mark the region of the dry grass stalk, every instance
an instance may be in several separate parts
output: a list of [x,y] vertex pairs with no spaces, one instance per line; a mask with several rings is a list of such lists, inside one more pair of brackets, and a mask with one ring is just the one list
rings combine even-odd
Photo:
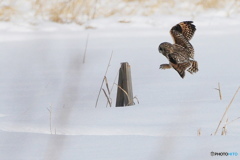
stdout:
[[200,136],[201,136],[201,128],[199,128],[197,132],[197,135]]
[[221,135],[227,135],[227,129],[225,125],[222,129],[222,131]]
[[111,58],[112,60],[113,51],[112,51],[108,64],[104,77],[102,81],[98,95],[95,106],[96,109],[98,102],[101,92],[105,79],[107,73],[110,66]]
[[[107,94],[105,90],[106,89],[102,89],[104,93],[105,97],[106,95],[107,101],[108,103],[111,108],[112,100],[111,99]],[[106,105],[106,107],[107,107],[107,106]]]
[[50,132],[52,135],[52,105],[50,105],[50,110],[48,107],[47,109],[49,112],[49,122]]
[[227,118],[225,123],[227,123],[222,127],[222,131],[221,135],[227,135],[227,129],[226,125],[228,122],[228,118]]
[[[108,100],[107,104],[106,105],[107,108],[108,104],[109,104],[110,108],[112,103],[109,103],[109,98],[110,100],[111,98],[110,99],[111,92],[109,88],[108,81],[106,76],[104,76],[104,78],[105,84],[108,92],[108,96],[104,89],[103,88],[104,93]],[[112,102],[112,101],[111,100],[111,102]]]
[[104,76],[104,79],[108,93],[110,96],[110,91],[107,78],[108,77]]
[[96,15],[97,6],[98,2],[98,0],[95,0],[94,4],[94,8],[93,11],[92,16],[89,16],[90,19],[95,19]]
[[216,135],[221,124],[227,112],[231,106],[231,105],[235,98],[240,89],[240,86],[235,93],[232,99],[226,109],[220,121],[214,134],[215,135]]
[[228,119],[226,120],[226,124],[223,126],[221,135],[226,135],[227,133],[227,125],[228,125],[233,122],[239,119],[240,119],[240,117],[237,118],[229,122],[228,123]]
[[88,44],[89,35],[88,33],[86,43],[85,47],[83,61],[83,65],[85,63],[86,55]]
[[[110,91],[109,92],[109,98],[111,95],[112,91],[114,87],[114,85],[116,81],[118,74],[118,72],[116,75],[113,83]],[[108,102],[106,105],[107,108],[108,104]]]
[[225,126],[226,126],[235,121],[239,119],[240,119],[240,117],[237,118],[229,122],[226,122]]
[[[131,102],[128,94],[126,90],[125,90],[120,86],[119,85],[115,83],[115,85],[117,85],[117,87],[123,91],[127,97],[128,99],[129,104]],[[128,103],[127,106],[129,105]]]
[[134,95],[133,99],[136,99],[138,104],[139,104],[139,101],[137,97],[135,96]]
[[222,99],[222,95],[220,85],[220,83],[218,83],[218,88],[214,88],[219,91],[219,97],[221,101]]

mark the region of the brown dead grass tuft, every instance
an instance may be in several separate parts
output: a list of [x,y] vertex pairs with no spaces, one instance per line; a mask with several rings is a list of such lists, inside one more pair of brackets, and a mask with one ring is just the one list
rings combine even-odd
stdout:
[[[50,20],[54,22],[61,23],[75,23],[80,25],[87,24],[91,20],[96,18],[109,17],[114,15],[123,16],[132,16],[136,15],[149,16],[157,13],[170,14],[175,14],[176,10],[173,8],[178,8],[177,11],[189,11],[189,13],[193,11],[193,8],[187,6],[195,6],[194,9],[198,8],[202,8],[205,10],[211,9],[213,8],[219,10],[225,10],[227,16],[236,13],[240,13],[240,0],[202,0],[194,1],[188,0],[184,1],[170,0],[155,0],[151,1],[147,0],[117,0],[113,1],[109,0],[50,0],[52,1],[44,0],[18,0],[20,1],[28,3],[32,6],[31,8],[34,13],[35,18],[41,18],[45,20]],[[10,3],[3,3],[4,0],[0,0],[0,21],[10,21],[14,16],[18,16],[20,10],[22,9],[12,0],[6,0]],[[120,21],[120,23],[127,23],[124,21]],[[181,7],[182,3],[187,4]],[[4,4],[6,6],[1,6]]]
[[4,6],[0,8],[0,21],[11,21],[12,18],[17,15],[18,12],[17,9],[14,8],[10,6]]
[[204,8],[205,9],[217,8],[215,9],[223,7],[225,6],[223,5],[227,3],[226,0],[220,0],[222,1],[218,0],[201,0],[195,4],[198,6],[200,6]]
[[81,25],[82,24],[87,21],[95,17],[96,14],[96,10],[97,0],[87,0],[89,1],[83,0],[74,0],[56,1],[46,2],[46,0],[36,0],[36,1],[32,3],[32,7],[35,11],[35,15],[39,15],[43,17],[47,17],[52,21],[58,23],[71,23],[73,22]]

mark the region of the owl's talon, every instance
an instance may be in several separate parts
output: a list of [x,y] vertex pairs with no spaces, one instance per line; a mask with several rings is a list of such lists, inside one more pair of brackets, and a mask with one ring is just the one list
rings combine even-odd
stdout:
[[171,65],[167,64],[161,64],[159,68],[160,69],[168,69],[172,68]]

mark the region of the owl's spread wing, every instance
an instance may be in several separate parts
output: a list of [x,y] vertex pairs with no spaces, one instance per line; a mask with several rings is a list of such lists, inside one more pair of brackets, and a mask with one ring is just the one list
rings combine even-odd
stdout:
[[181,22],[178,24],[172,27],[171,32],[174,31],[176,31],[180,33],[185,37],[187,41],[190,41],[194,34],[196,30],[196,28],[194,24],[193,23],[192,25],[193,21],[185,21]]
[[170,33],[174,40],[175,44],[177,44],[189,50],[189,57],[194,58],[194,49],[190,42],[189,41],[193,36],[196,29],[195,25],[191,24],[194,22],[190,21],[184,21],[172,27],[172,30],[171,28]]

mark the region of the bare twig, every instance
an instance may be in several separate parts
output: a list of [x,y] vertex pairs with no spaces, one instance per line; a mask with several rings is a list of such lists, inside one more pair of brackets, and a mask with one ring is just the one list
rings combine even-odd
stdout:
[[88,44],[89,35],[88,33],[87,38],[84,52],[83,63],[85,63],[86,55]]
[[104,78],[105,78],[107,73],[110,66],[111,59],[112,59],[113,52],[112,50],[111,56],[109,60],[108,66],[107,67],[104,77],[102,81],[102,83],[100,87],[100,88],[96,102],[95,107],[96,109],[98,102],[99,98],[102,88],[103,84],[105,79]]
[[48,107],[47,109],[49,112],[49,120],[50,130],[51,135],[52,133],[52,112],[51,108],[52,110],[52,105],[50,105],[50,110]]
[[220,85],[220,83],[218,83],[218,88],[214,88],[219,91],[219,95],[221,101],[222,99],[222,95]]
[[214,135],[216,135],[221,124],[226,114],[229,109],[237,94],[240,89],[240,87],[239,87],[233,97],[226,109],[221,119],[215,132]]
[[240,117],[237,118],[231,121],[226,123],[225,126],[226,126],[235,121],[239,119],[240,119]]

